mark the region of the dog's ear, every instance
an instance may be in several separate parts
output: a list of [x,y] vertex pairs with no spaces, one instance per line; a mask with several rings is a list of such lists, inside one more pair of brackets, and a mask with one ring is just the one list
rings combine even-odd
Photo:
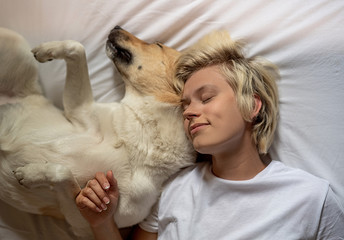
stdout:
[[170,103],[176,105],[180,105],[181,101],[181,98],[184,85],[183,81],[175,77],[174,71],[169,77],[170,77],[168,84],[169,85],[167,91],[166,91],[158,97],[160,101]]
[[184,87],[184,82],[174,76],[173,77],[174,79],[173,84],[173,88],[178,95],[181,95]]
[[181,102],[181,98],[180,96],[175,94],[176,93],[166,92],[165,93],[159,96],[157,96],[157,100],[162,102],[171,104],[177,106],[182,104],[180,104]]

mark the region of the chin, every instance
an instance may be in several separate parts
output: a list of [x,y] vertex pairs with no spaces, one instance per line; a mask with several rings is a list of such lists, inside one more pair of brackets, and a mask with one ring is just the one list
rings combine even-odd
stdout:
[[193,141],[193,146],[196,151],[201,154],[212,154],[211,147],[208,146],[210,145],[199,144],[201,143],[197,142]]

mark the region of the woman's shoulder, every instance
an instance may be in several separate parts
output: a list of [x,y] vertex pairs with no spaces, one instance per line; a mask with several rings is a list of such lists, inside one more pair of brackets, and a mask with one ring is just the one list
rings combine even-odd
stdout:
[[291,167],[293,166],[288,166],[284,163],[273,159],[269,165],[270,169],[271,167],[271,171],[270,175],[273,176],[287,176],[285,177],[291,176],[296,177],[298,176],[304,179],[308,179],[313,181],[317,181],[325,183],[328,183],[328,181],[312,174],[305,170],[299,168]]
[[268,166],[269,169],[266,174],[265,178],[273,181],[291,185],[294,187],[313,189],[316,191],[323,189],[323,191],[327,192],[330,185],[328,181],[312,174],[304,170],[285,165],[285,164],[279,161],[273,161]]

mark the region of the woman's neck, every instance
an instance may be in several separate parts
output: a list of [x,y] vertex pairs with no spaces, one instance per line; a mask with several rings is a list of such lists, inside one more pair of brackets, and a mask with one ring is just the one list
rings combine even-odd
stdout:
[[222,153],[213,155],[212,160],[212,168],[213,174],[220,178],[231,180],[248,180],[253,178],[266,167],[266,164],[262,161],[256,148],[254,145],[253,145],[243,149],[237,150],[239,151]]

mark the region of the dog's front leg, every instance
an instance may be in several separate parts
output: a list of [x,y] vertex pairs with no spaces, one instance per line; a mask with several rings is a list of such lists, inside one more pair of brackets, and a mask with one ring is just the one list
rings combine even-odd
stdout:
[[81,215],[75,204],[75,197],[81,190],[79,185],[72,173],[68,168],[60,164],[50,163],[31,163],[18,168],[14,171],[15,176],[21,185],[29,189],[38,188],[49,188],[58,201],[58,207],[60,212],[64,215],[65,219],[70,225],[75,235],[83,238],[81,239],[93,239],[91,231],[87,222]]
[[83,45],[78,42],[70,40],[60,41],[46,42],[35,48],[32,51],[36,59],[40,62],[50,61],[54,59],[65,59],[67,66],[67,70],[66,81],[63,96],[63,103],[66,117],[72,121],[82,121],[83,112],[89,108],[93,101],[92,89],[91,88],[88,70],[86,55]]

